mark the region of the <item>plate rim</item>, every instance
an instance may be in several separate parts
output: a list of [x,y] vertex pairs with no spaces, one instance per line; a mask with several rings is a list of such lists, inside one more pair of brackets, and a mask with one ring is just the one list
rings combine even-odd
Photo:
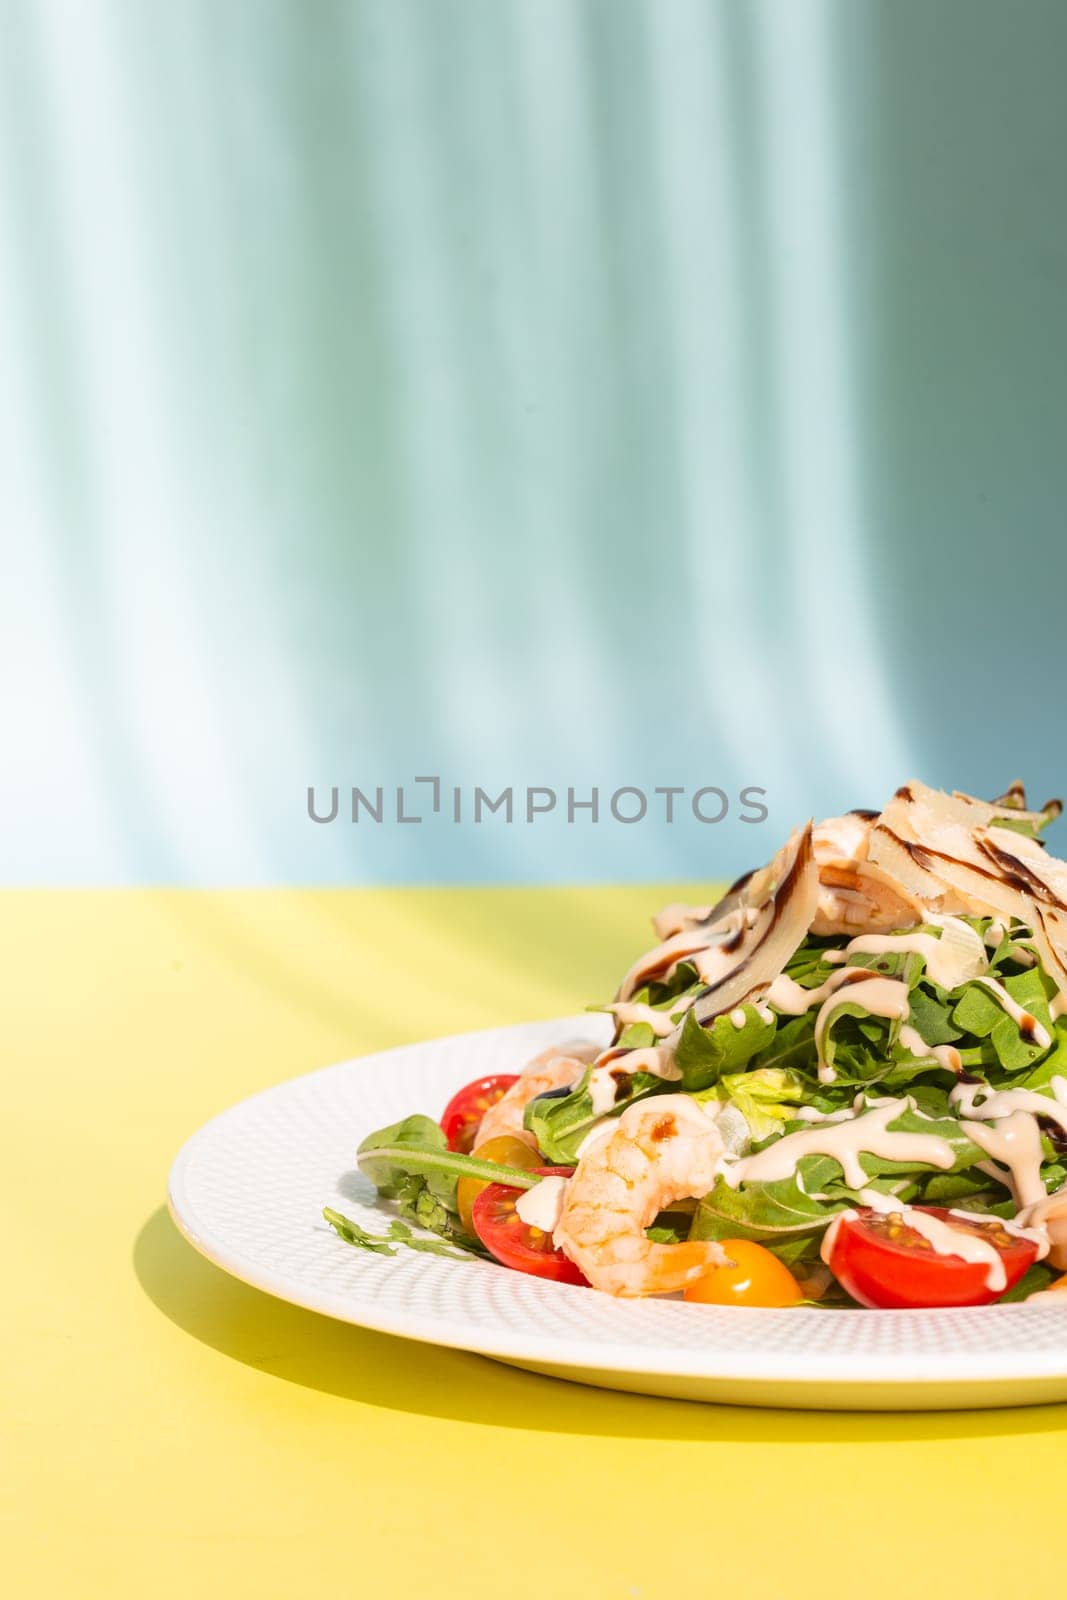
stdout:
[[[664,1345],[661,1351],[613,1338],[610,1343],[533,1329],[526,1331],[471,1323],[466,1330],[414,1311],[393,1311],[369,1297],[328,1291],[249,1259],[200,1219],[189,1172],[220,1126],[243,1115],[255,1102],[284,1097],[302,1082],[361,1071],[400,1055],[487,1036],[530,1035],[533,1045],[563,1031],[595,1027],[597,1019],[587,1012],[474,1030],[413,1041],[318,1067],[262,1088],[217,1112],[186,1139],[171,1164],[167,1188],[168,1211],[179,1232],[200,1254],[233,1277],[270,1296],[346,1323],[412,1341],[514,1361],[659,1378],[777,1386],[825,1385],[857,1392],[872,1386],[948,1390],[961,1386],[1023,1384],[1062,1379],[1067,1386],[1067,1316],[1063,1350],[1028,1348],[1024,1337],[990,1356],[975,1350],[808,1351],[794,1371],[776,1369],[770,1351],[745,1349],[743,1338],[726,1347],[713,1340],[711,1352],[696,1339],[691,1347]],[[746,1319],[824,1319],[830,1316],[870,1319],[950,1319],[959,1313],[938,1307],[917,1311],[792,1308],[694,1307],[692,1313]],[[1024,1303],[983,1308],[1023,1327],[1033,1308]],[[555,1292],[582,1296],[592,1291],[554,1283]],[[444,1261],[442,1267],[465,1270],[483,1263]],[[782,1363],[796,1363],[795,1353],[781,1356]],[[327,1228],[318,1216],[313,1225]]]

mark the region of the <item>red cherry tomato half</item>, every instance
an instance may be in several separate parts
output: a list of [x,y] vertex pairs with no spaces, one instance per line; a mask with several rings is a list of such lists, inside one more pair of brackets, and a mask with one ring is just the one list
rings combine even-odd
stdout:
[[[515,1270],[567,1283],[585,1285],[588,1281],[573,1262],[552,1244],[552,1235],[524,1222],[515,1210],[522,1191],[494,1182],[478,1193],[473,1206],[473,1224],[477,1236],[498,1261]],[[569,1176],[574,1169],[565,1167],[547,1167],[534,1169],[540,1176]]]
[[988,1285],[989,1261],[967,1261],[960,1256],[940,1253],[917,1230],[908,1226],[901,1216],[865,1210],[838,1222],[827,1265],[848,1293],[867,1308],[963,1307],[991,1303],[1016,1284],[1037,1257],[1037,1245],[1009,1233],[996,1218],[977,1220],[961,1219],[942,1207],[916,1207],[921,1211],[944,1222],[959,1234],[979,1237],[995,1247],[1003,1266],[1006,1282],[994,1289]]
[[480,1123],[487,1110],[496,1103],[517,1080],[516,1074],[495,1074],[472,1081],[458,1091],[448,1103],[440,1119],[440,1124],[448,1142],[448,1149],[468,1155],[472,1151]]

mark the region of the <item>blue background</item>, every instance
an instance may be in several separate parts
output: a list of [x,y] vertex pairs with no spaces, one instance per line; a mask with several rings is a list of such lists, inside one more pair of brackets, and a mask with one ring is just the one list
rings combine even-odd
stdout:
[[[726,876],[767,855],[795,819],[882,800],[907,776],[992,794],[1022,773],[1039,801],[1066,783],[1060,743],[1065,480],[1067,7],[987,1],[389,0],[385,3],[6,4],[0,54],[0,649],[4,650],[0,875],[15,883],[487,882]],[[667,785],[766,788],[767,826],[659,824],[313,825],[306,787],[393,784],[426,772],[463,787]]]

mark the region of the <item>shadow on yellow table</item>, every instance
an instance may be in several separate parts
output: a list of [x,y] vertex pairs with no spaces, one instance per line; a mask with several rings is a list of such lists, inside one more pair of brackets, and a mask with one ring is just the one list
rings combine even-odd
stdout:
[[832,1413],[709,1405],[613,1392],[530,1374],[479,1356],[400,1339],[342,1323],[276,1299],[246,1285],[205,1260],[179,1233],[164,1207],[151,1216],[136,1239],[133,1264],[142,1287],[160,1311],[184,1331],[232,1359],[291,1383],[379,1408],[465,1422],[548,1432],[670,1440],[712,1438],[726,1442],[778,1442],[939,1439],[1062,1431],[1067,1423],[1067,1407],[1053,1406],[972,1412],[908,1413]]
[[182,1141],[223,1106],[301,1071],[413,1039],[573,1011],[586,998],[607,994],[644,936],[648,908],[701,889],[559,890],[12,893],[0,898],[0,1056],[9,1066],[4,1108],[5,1285],[14,1291],[0,1328],[5,1388],[0,1421],[12,1443],[0,1459],[0,1526],[9,1591],[82,1600],[303,1599],[304,1595],[530,1600],[669,1600],[721,1592],[821,1600],[829,1587],[861,1590],[866,1600],[962,1593],[972,1600],[1059,1590],[1063,1407],[973,1413],[823,1414],[702,1405],[586,1388],[449,1350],[379,1335],[306,1312],[246,1287],[195,1254],[161,1208],[167,1168]]

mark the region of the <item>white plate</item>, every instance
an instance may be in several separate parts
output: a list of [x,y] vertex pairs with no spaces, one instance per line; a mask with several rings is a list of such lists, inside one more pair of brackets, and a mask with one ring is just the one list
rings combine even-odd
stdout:
[[991,1406],[1067,1399],[1067,1296],[1043,1296],[1023,1305],[954,1311],[847,1311],[716,1308],[663,1300],[621,1301],[581,1288],[548,1282],[473,1259],[453,1260],[400,1249],[394,1258],[359,1250],[341,1241],[320,1217],[324,1204],[342,1211],[372,1231],[382,1231],[388,1212],[375,1206],[373,1189],[355,1170],[355,1151],[364,1134],[418,1110],[436,1116],[459,1085],[491,1071],[516,1071],[545,1044],[596,1034],[603,1019],[581,1016],[430,1041],[339,1064],[267,1090],[216,1117],[189,1140],[173,1165],[169,1195],[172,1214],[185,1235],[207,1258],[260,1290],[318,1312],[386,1333],[479,1353],[559,1377],[650,1394],[761,1405],[855,1409],[892,1409]]

